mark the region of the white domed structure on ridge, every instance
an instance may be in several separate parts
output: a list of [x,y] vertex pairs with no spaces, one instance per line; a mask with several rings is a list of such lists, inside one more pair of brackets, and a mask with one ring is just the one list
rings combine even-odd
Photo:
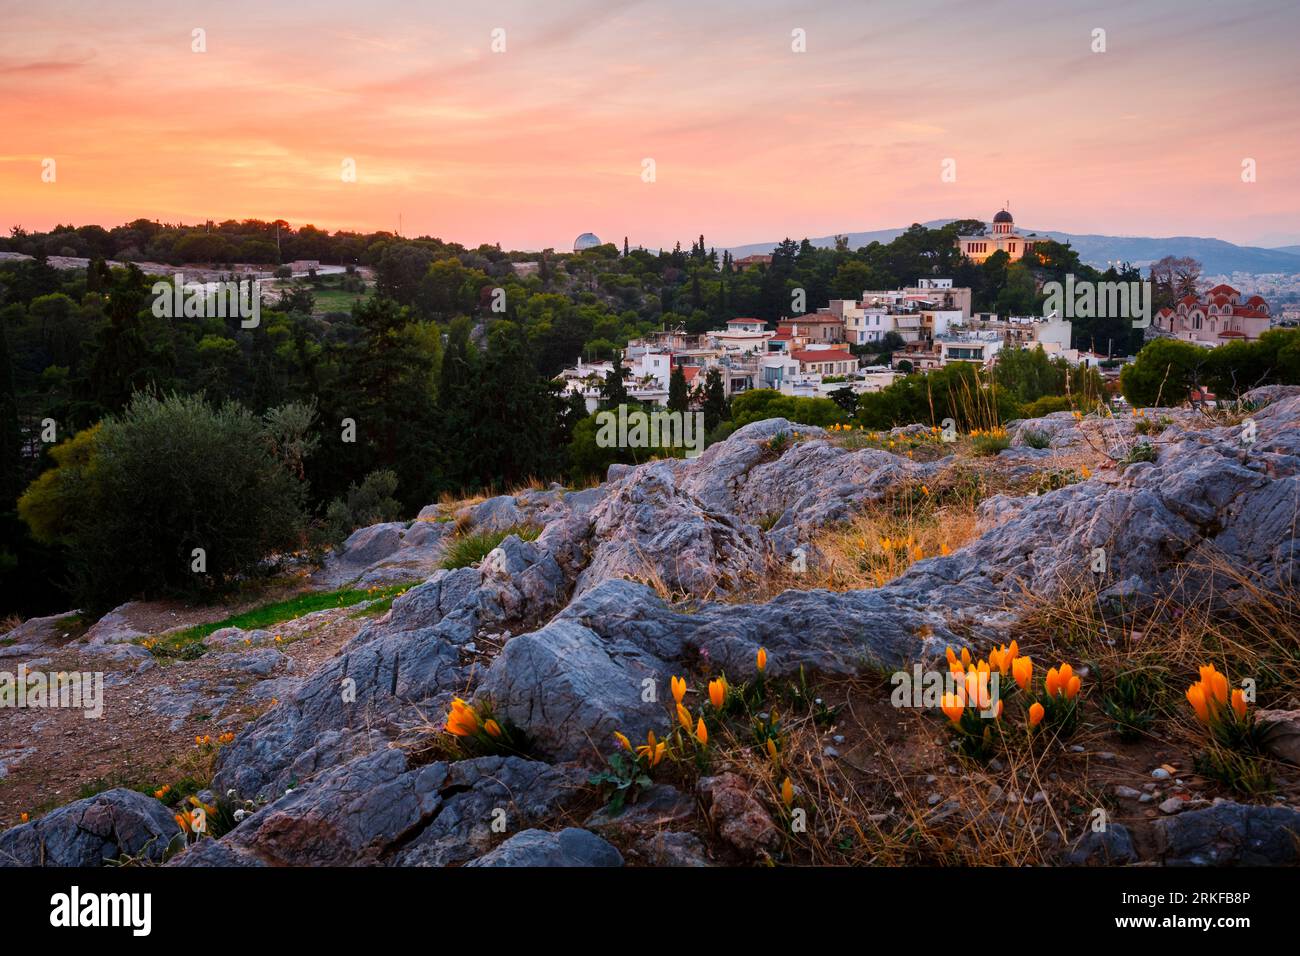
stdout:
[[593,233],[588,232],[582,234],[575,239],[573,249],[576,254],[601,245],[601,240]]

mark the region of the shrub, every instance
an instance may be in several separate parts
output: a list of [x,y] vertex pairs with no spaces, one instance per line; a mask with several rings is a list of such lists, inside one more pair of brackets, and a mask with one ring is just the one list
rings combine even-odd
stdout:
[[1124,397],[1134,407],[1181,404],[1186,398],[1190,387],[1196,384],[1203,375],[1213,350],[1188,342],[1171,339],[1155,339],[1143,347],[1132,364],[1127,365],[1121,370],[1120,383]]
[[1035,449],[1046,449],[1050,447],[1051,441],[1050,436],[1043,432],[1034,430],[1026,430],[1022,436],[1025,445]]
[[335,498],[326,511],[324,533],[328,543],[338,545],[356,528],[399,519],[401,515],[401,505],[393,496],[398,484],[398,477],[393,471],[385,469],[370,472],[359,485],[352,483],[349,487],[346,498]]
[[1141,462],[1154,462],[1157,457],[1156,449],[1149,441],[1136,442],[1120,462],[1121,467]]
[[482,531],[466,533],[455,538],[449,543],[441,566],[450,570],[474,565],[483,559],[507,537],[513,534],[524,540],[534,540],[539,534],[541,529],[530,525],[517,525],[498,531]]
[[784,418],[794,423],[824,427],[849,421],[849,417],[842,407],[830,399],[797,397],[786,395],[772,389],[754,389],[735,396],[732,401],[732,421],[736,428],[758,421],[774,418]]
[[1022,418],[1039,418],[1057,412],[1072,410],[1073,406],[1069,396],[1061,395],[1049,395],[1041,397],[1022,406]]
[[[238,576],[253,573],[268,554],[296,545],[303,529],[303,485],[274,452],[265,425],[236,402],[214,408],[197,396],[161,398],[138,394],[119,416],[105,419],[97,430],[74,436],[53,474],[42,475],[28,490],[24,515],[35,533],[51,535],[67,547],[78,599],[91,610],[106,607],[134,594],[194,596],[222,588]],[[202,549],[203,562],[197,571],[195,549]]]

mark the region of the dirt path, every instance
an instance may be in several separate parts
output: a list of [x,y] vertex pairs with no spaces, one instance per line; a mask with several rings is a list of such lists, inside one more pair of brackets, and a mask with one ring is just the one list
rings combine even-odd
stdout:
[[[52,649],[38,668],[44,673],[103,671],[103,712],[101,718],[87,718],[81,710],[53,708],[7,709],[0,713],[0,828],[16,825],[24,812],[33,816],[114,785],[153,789],[189,776],[203,780],[213,756],[212,746],[196,747],[195,736],[238,735],[246,725],[342,647],[373,617],[358,613],[355,607],[320,611],[274,627],[272,637],[260,646],[238,644],[231,648],[214,648],[195,660],[168,658],[115,662],[86,654],[80,645],[70,642]],[[214,619],[213,610],[159,604],[133,605],[128,616],[133,625],[152,632]],[[24,658],[0,657],[0,671],[15,672]],[[232,609],[221,608],[216,616],[226,617]]]

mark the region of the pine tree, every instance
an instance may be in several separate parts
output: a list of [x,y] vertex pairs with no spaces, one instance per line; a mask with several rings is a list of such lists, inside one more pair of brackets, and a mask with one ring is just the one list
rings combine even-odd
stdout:
[[601,405],[607,409],[616,409],[620,405],[627,404],[629,397],[624,379],[627,373],[621,362],[621,357],[616,353],[611,371],[606,374],[604,382],[601,388]]
[[689,405],[689,397],[688,388],[682,366],[675,364],[670,377],[668,403],[667,404],[670,411],[687,413]]
[[705,377],[703,406],[704,424],[706,434],[712,432],[722,421],[728,417],[728,409],[725,388],[719,369],[715,367],[709,369]]

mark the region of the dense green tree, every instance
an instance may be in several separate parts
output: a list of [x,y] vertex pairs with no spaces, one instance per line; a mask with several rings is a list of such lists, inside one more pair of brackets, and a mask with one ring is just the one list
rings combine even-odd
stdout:
[[689,407],[689,391],[682,367],[675,364],[670,376],[667,406],[670,411],[685,413]]
[[155,397],[139,394],[122,413],[71,439],[74,450],[57,458],[60,467],[43,475],[21,498],[18,509],[38,538],[65,546],[82,606],[94,610],[111,606],[127,595],[203,595],[223,589],[239,575],[253,574],[268,553],[296,546],[303,531],[303,486],[274,454],[262,422],[233,402],[216,409],[198,397]]
[[1156,339],[1146,345],[1138,354],[1134,362],[1125,366],[1121,371],[1120,386],[1126,400],[1134,406],[1177,405],[1186,400],[1189,389],[1199,384],[1210,357],[1210,350],[1192,343],[1173,339]]
[[721,373],[715,366],[706,371],[703,392],[702,409],[706,434],[711,434],[723,420],[729,417],[729,409]]

